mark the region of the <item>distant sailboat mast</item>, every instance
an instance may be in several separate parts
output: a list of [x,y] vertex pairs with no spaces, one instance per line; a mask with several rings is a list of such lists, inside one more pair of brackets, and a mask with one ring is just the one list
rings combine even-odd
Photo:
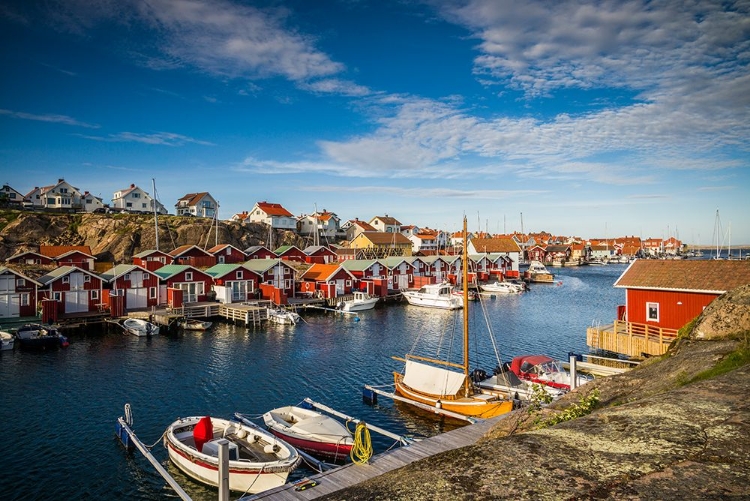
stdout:
[[153,194],[152,203],[154,211],[155,231],[155,250],[159,251],[159,242],[158,221],[157,198],[156,192],[155,179],[156,178],[152,178],[152,182]]

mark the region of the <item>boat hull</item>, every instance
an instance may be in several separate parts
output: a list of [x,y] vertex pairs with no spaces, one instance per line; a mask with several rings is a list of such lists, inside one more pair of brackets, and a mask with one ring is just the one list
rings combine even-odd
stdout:
[[0,351],[9,351],[14,349],[15,342],[15,338],[9,333],[4,332],[0,332]]
[[337,461],[345,459],[350,454],[353,444],[353,437],[345,425],[333,418],[312,409],[295,406],[287,406],[271,410],[263,415],[264,423],[269,431],[286,442],[313,455],[335,460]]
[[272,429],[268,429],[271,433],[295,447],[316,456],[337,461],[341,461],[347,458],[351,454],[352,444],[348,444],[321,442],[311,440],[307,440],[290,434],[286,434],[278,430]]
[[401,293],[410,305],[433,308],[453,310],[463,308],[461,297],[452,295],[442,298],[428,297],[420,296],[417,292],[409,291],[404,291]]
[[377,303],[379,299],[377,298],[373,298],[368,300],[352,301],[345,301],[341,309],[348,312],[364,311],[369,310],[374,308]]
[[503,400],[491,399],[492,395],[487,394],[455,399],[444,398],[425,394],[412,389],[403,383],[403,375],[399,373],[394,373],[394,380],[396,393],[409,400],[428,405],[466,416],[480,418],[490,418],[505,414],[512,411],[514,405],[512,400]]

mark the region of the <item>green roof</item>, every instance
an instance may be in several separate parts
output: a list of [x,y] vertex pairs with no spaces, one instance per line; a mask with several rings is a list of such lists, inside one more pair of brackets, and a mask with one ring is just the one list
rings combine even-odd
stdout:
[[192,268],[191,266],[187,265],[166,265],[154,271],[161,279],[166,279],[183,271]]
[[109,270],[99,275],[104,280],[108,282],[124,274],[129,272],[135,268],[140,268],[135,265],[127,264],[121,264],[115,266]]
[[257,272],[264,272],[277,264],[283,260],[275,258],[273,259],[251,259],[245,262],[242,266],[252,271]]
[[342,267],[348,271],[363,271],[371,266],[379,260],[345,260],[340,263]]
[[225,275],[243,266],[240,264],[217,264],[205,270],[205,272],[213,277],[217,277]]

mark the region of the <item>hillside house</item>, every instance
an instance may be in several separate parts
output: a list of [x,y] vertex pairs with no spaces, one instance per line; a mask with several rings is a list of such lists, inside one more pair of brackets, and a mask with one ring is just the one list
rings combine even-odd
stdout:
[[41,283],[26,276],[8,267],[0,266],[0,318],[11,318],[35,316],[37,311],[36,306],[38,288],[41,287]]
[[340,228],[340,218],[334,213],[325,210],[319,211],[309,215],[304,215],[299,218],[297,228],[299,234],[304,237],[314,237],[313,242],[325,242],[332,243],[342,237],[342,232]]
[[153,198],[150,194],[134,184],[131,184],[130,187],[114,192],[111,202],[111,207],[115,209],[125,210],[130,212],[143,213],[153,213],[155,204],[157,214],[167,214],[168,212],[164,206],[157,200]]
[[261,223],[274,229],[293,231],[297,231],[297,221],[293,214],[279,204],[264,202],[257,202],[252,209],[248,218],[246,218],[245,222]]
[[357,259],[374,259],[383,258],[389,256],[411,256],[412,243],[409,239],[400,233],[389,233],[377,231],[373,232],[367,231],[359,234],[354,240],[350,242],[349,247],[357,250]]
[[400,233],[402,224],[395,218],[391,217],[386,214],[385,216],[376,216],[369,221],[369,225],[373,227],[376,231],[388,233]]
[[0,207],[17,208],[23,207],[24,197],[21,193],[11,187],[8,184],[4,184],[0,190]]
[[182,299],[183,303],[189,303],[202,302],[208,300],[213,280],[212,276],[190,265],[172,264],[161,267],[154,272],[160,277],[159,304],[166,304],[168,296],[167,289],[178,289],[182,290]]
[[750,261],[692,260],[658,260],[640,259],[633,262],[615,282],[614,287],[625,289],[625,305],[619,307],[615,322],[608,326],[588,328],[586,341],[590,347],[638,357],[644,355],[662,355],[676,336],[679,329],[699,315],[711,301],[722,294],[740,286],[750,284]]
[[64,180],[61,177],[56,184],[43,187],[36,187],[23,197],[35,207],[51,210],[83,210],[84,206],[81,191]]
[[213,289],[216,294],[216,298],[219,302],[224,303],[244,302],[253,299],[257,299],[257,286],[261,280],[261,276],[255,272],[240,264],[233,263],[231,264],[217,264],[205,271],[213,278]]
[[371,231],[373,232],[378,231],[368,223],[357,219],[346,221],[341,227],[342,232],[344,232],[346,240],[350,242],[354,240],[359,234],[366,231]]
[[124,307],[126,311],[155,307],[160,303],[158,294],[160,282],[160,277],[152,271],[137,265],[120,264],[99,275],[111,290],[110,294],[124,297]]
[[176,214],[179,216],[191,216],[209,218],[213,218],[217,217],[218,211],[218,204],[214,198],[207,192],[202,192],[198,193],[189,193],[180,198],[175,205]]

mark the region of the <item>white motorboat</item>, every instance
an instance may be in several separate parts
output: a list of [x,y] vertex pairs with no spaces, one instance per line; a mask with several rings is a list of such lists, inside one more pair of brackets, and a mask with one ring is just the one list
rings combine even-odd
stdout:
[[229,441],[229,490],[248,494],[254,494],[283,485],[286,481],[288,476],[300,463],[301,457],[295,449],[269,432],[247,422],[240,422],[206,416],[195,416],[179,419],[171,424],[167,429],[164,436],[164,445],[168,450],[169,458],[183,473],[196,480],[209,486],[218,487],[218,454],[219,446],[216,442],[223,438]]
[[554,280],[554,275],[548,271],[544,264],[539,261],[531,261],[528,270],[523,274],[528,281],[536,283],[552,283]]
[[9,333],[4,331],[0,331],[0,351],[14,350],[15,338],[13,335]]
[[410,305],[454,310],[463,308],[463,297],[452,293],[454,287],[446,282],[438,284],[429,284],[424,286],[417,290],[406,290],[402,292],[403,297],[407,300]]
[[504,282],[497,281],[497,282],[490,284],[481,285],[480,287],[483,292],[495,293],[500,294],[518,294],[524,292],[524,287],[518,284],[513,284],[508,282]]
[[344,301],[339,304],[339,309],[349,312],[369,310],[374,308],[379,299],[378,297],[373,297],[366,293],[365,292],[355,291],[353,299]]
[[179,322],[179,327],[184,330],[199,331],[203,331],[208,330],[212,326],[212,322],[208,321],[203,321],[195,319],[186,319]]
[[280,308],[268,308],[268,320],[272,322],[277,324],[288,325],[295,325],[301,319],[300,315],[293,311],[287,310]]
[[269,431],[295,447],[314,455],[337,461],[343,460],[350,454],[353,443],[352,435],[345,425],[333,418],[311,409],[295,406],[284,406],[265,413],[263,419]]
[[145,337],[157,335],[159,332],[159,326],[145,320],[136,318],[127,318],[122,323],[123,328],[130,334],[140,337]]

